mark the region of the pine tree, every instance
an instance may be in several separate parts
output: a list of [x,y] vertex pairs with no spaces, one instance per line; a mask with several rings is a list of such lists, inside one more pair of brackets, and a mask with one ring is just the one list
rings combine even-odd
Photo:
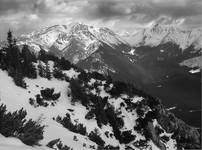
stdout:
[[24,75],[30,78],[35,78],[37,77],[36,70],[33,64],[32,63],[33,56],[29,49],[27,45],[24,45],[22,49],[22,58],[23,62],[22,60],[23,71]]
[[39,76],[44,77],[45,77],[44,73],[44,69],[42,65],[42,62],[40,60],[38,66]]
[[21,72],[16,72],[14,77],[13,78],[16,85],[22,87],[22,88],[26,88],[26,84],[24,80],[23,81],[23,76]]
[[49,81],[51,78],[50,66],[49,65],[47,61],[46,63],[46,70],[45,68],[46,77]]
[[53,74],[54,77],[61,80],[64,80],[65,76],[62,72],[61,70],[56,67],[54,67]]
[[0,49],[0,68],[4,70],[7,68],[5,58],[6,51],[5,53],[5,48],[1,48],[3,49]]
[[42,62],[47,62],[46,51],[45,50],[41,48],[40,52],[39,53],[39,57],[38,55],[39,60],[44,61]]
[[71,64],[67,59],[66,61],[64,57],[62,57],[60,61],[60,66],[62,70],[67,70],[71,69]]
[[34,79],[37,78],[37,74],[35,66],[31,63],[30,65],[29,63],[29,76],[27,77],[32,78]]
[[9,30],[7,34],[7,40],[9,49],[10,48],[12,48],[13,44],[13,36],[11,30]]
[[7,66],[11,66],[12,53],[13,45],[13,39],[12,32],[9,30],[7,34],[7,44],[8,44],[6,48],[5,47],[6,55],[6,60]]
[[15,76],[19,76],[15,74],[18,73],[22,73],[22,65],[21,63],[22,59],[21,54],[19,48],[16,43],[16,39],[13,38],[11,30],[10,32],[9,30],[7,40],[8,44],[6,48],[5,47],[6,54],[6,58],[5,60],[7,67],[8,72],[10,76],[14,77]]

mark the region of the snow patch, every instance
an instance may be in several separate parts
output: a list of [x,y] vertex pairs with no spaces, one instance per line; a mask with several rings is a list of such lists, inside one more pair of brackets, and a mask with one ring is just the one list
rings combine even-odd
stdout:
[[67,77],[72,78],[77,78],[80,73],[75,71],[72,67],[70,70],[64,71],[63,72]]

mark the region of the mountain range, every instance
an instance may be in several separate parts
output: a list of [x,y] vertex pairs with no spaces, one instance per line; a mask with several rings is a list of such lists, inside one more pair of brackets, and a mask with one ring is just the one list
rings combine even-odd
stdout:
[[151,27],[140,29],[135,32],[130,34],[126,32],[123,32],[120,34],[124,40],[125,39],[131,45],[136,47],[141,46],[152,46],[150,47],[156,46],[170,42],[171,42],[179,46],[180,49],[184,50],[189,47],[192,46],[197,50],[202,48],[202,29],[200,28],[189,29],[185,29],[181,27],[174,25],[171,24],[167,25],[157,24],[153,24]]
[[200,123],[201,119],[200,96],[201,79],[200,75],[201,67],[201,29],[187,31],[171,26],[154,25],[153,27],[141,30],[135,34],[118,34],[107,28],[99,28],[79,23],[71,23],[67,25],[57,25],[41,29],[17,38],[17,43],[12,38],[11,32],[8,33],[8,43],[0,48],[0,87],[0,149],[54,149],[58,150],[83,149],[150,149],[154,150],[192,149],[201,147]]
[[[67,25],[57,25],[41,29],[25,35],[20,36],[17,40],[19,45],[27,44],[34,53],[39,52],[40,48],[58,57],[63,57],[84,70],[92,71],[96,71],[103,74],[112,76],[114,79],[135,84],[135,85],[151,94],[164,100],[164,104],[168,107],[176,106],[180,108],[176,110],[180,117],[187,118],[187,121],[193,125],[200,126],[199,122],[195,123],[197,119],[191,117],[190,110],[198,110],[200,105],[200,86],[201,82],[200,78],[201,62],[202,34],[201,29],[185,29],[172,25],[164,25],[156,24],[148,28],[142,29],[130,34],[126,33],[119,34],[108,28],[99,28],[79,23],[71,23]],[[193,116],[201,117],[199,112]],[[180,106],[181,102],[185,103],[185,106]],[[191,103],[190,98],[194,103],[194,107]],[[177,83],[184,83],[182,84],[176,84]],[[188,99],[185,102],[184,99]]]
[[[144,150],[170,150],[200,148],[200,130],[185,123],[164,107],[160,100],[138,89],[132,84],[121,82],[105,76],[96,72],[88,72],[81,69],[72,64],[68,61],[46,53],[42,49],[36,57],[25,45],[21,52],[13,42],[8,42],[8,46],[0,50],[0,104],[0,149],[11,150],[49,150],[53,149],[58,150],[87,150],[92,149],[119,150],[131,149]],[[13,40],[8,36],[9,41]]]
[[[136,34],[123,33],[119,35],[107,28],[99,28],[79,23],[71,23],[67,25],[57,25],[41,29],[42,30],[35,31],[29,34],[23,35],[18,38],[18,45],[27,44],[36,52],[42,48],[47,51],[59,57],[64,57],[73,63],[77,64],[82,61],[85,60],[91,56],[96,58],[100,54],[101,49],[110,49],[109,51],[115,50],[113,55],[122,55],[123,58],[127,57],[130,62],[134,63],[137,59],[138,54],[135,53],[135,49],[143,46],[156,47],[162,45],[170,45],[174,45],[180,50],[175,52],[178,53],[188,50],[192,53],[200,53],[202,46],[202,30],[200,29],[187,30],[176,27],[172,25],[162,25],[156,24],[151,27],[139,30],[134,33]],[[102,72],[114,72],[117,70],[104,61],[105,65],[97,71]],[[163,49],[159,51],[162,53],[165,51]],[[95,69],[92,65],[90,69]],[[99,60],[100,64],[103,60]],[[94,57],[95,54],[99,54]]]

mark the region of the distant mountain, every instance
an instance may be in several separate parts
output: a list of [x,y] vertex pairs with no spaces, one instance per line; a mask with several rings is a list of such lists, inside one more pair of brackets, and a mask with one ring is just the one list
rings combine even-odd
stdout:
[[[120,36],[108,28],[98,28],[79,23],[71,23],[67,25],[57,25],[39,30],[26,35],[23,35],[17,39],[19,45],[27,44],[34,52],[38,52],[41,48],[58,57],[63,57],[82,68],[91,71],[96,71],[105,74],[109,74],[119,79],[129,82],[133,82],[140,85],[147,83],[156,82],[156,80],[160,79],[166,74],[161,69],[156,69],[154,65],[147,68],[145,65],[151,64],[157,61],[156,66],[159,68],[157,64],[164,62],[164,64],[174,64],[178,67],[182,66],[181,63],[185,60],[200,56],[201,52],[202,33],[201,29],[185,30],[173,25],[162,25],[156,24],[149,28],[144,29],[140,31],[135,31],[135,34],[130,35],[130,33],[125,34]],[[154,70],[159,72],[157,74]],[[164,66],[163,70],[167,67]]]
[[148,28],[144,28],[139,30],[140,31],[134,31],[136,32],[132,34],[126,33],[121,33],[122,37],[129,43],[133,46],[137,47],[140,46],[156,46],[170,42],[177,45],[183,50],[191,46],[198,50],[198,49],[202,48],[202,29],[198,28],[199,29],[189,29],[191,30],[181,28],[175,25],[166,25],[156,24]]
[[74,63],[78,63],[80,61],[85,59],[100,48],[101,47],[105,45],[107,45],[111,49],[115,50],[115,49],[120,51],[120,47],[127,49],[131,48],[130,47],[127,43],[116,34],[114,32],[107,28],[97,28],[83,24],[79,23],[71,23],[68,25],[57,25],[39,30],[26,35],[22,35],[22,36],[18,38],[19,44],[19,45],[26,44],[30,46],[33,50],[38,51],[42,48],[51,53],[55,54],[55,55],[60,57],[64,57]]
[[[26,35],[23,35],[18,38],[18,44],[20,45],[27,44],[34,52],[38,52],[41,48],[59,57],[63,57],[85,69],[106,74],[119,74],[123,78],[129,81],[140,81],[144,83],[153,78],[152,75],[148,75],[148,73],[140,63],[141,58],[145,55],[146,51],[140,49],[156,49],[155,54],[157,56],[148,56],[152,52],[146,54],[151,62],[151,58],[158,59],[162,59],[160,55],[166,54],[172,57],[176,57],[178,64],[186,60],[200,55],[202,40],[202,34],[201,29],[186,30],[172,25],[162,25],[156,24],[149,28],[142,29],[141,31],[135,31],[135,34],[125,33],[120,34],[120,36],[108,28],[98,28],[79,23],[71,23],[67,25],[57,25],[39,30]],[[125,69],[130,67],[130,70]],[[131,80],[130,76],[133,77]]]
[[[38,52],[41,48],[56,56],[65,58],[75,64],[81,67],[90,71],[96,71],[100,73],[107,74],[117,74],[119,75],[118,79],[123,79],[127,81],[131,80],[131,82],[136,81],[141,83],[150,80],[150,77],[146,73],[142,67],[134,63],[134,59],[135,55],[130,45],[122,39],[119,35],[115,33],[111,30],[107,28],[97,28],[90,26],[78,23],[72,23],[68,25],[58,25],[47,28],[24,35],[18,38],[18,44],[20,45],[27,44],[34,52]],[[133,59],[129,57],[133,56]]]

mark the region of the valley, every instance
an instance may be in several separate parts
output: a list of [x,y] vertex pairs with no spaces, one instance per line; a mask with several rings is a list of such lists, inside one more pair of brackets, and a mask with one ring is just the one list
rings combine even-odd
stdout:
[[[0,113],[4,116],[15,115],[20,115],[24,112],[19,107],[25,109],[25,114],[39,125],[40,137],[36,138],[38,141],[33,140],[34,144],[22,136],[24,133],[16,127],[18,135],[9,130],[7,134],[1,131],[3,140],[9,135],[22,140],[21,146],[24,148],[24,144],[33,146],[40,141],[42,145],[59,150],[80,149],[155,149],[168,150],[188,148],[200,148],[201,105],[201,80],[200,75],[201,65],[200,61],[201,49],[196,49],[193,44],[183,49],[177,43],[169,41],[158,45],[144,45],[132,46],[120,36],[109,29],[105,28],[98,28],[78,23],[72,23],[69,25],[58,25],[42,29],[20,37],[16,41],[12,39],[12,33],[8,31],[8,45],[2,45],[0,53],[0,82],[9,87],[0,89],[1,99]],[[12,102],[16,97],[18,105]],[[22,124],[22,128],[26,128],[26,124]],[[18,123],[27,121],[22,119]],[[51,132],[58,130],[57,134]],[[7,121],[5,116],[3,122]],[[6,112],[14,112],[10,114]]]
[[[199,73],[193,74],[189,72],[194,68],[200,70],[201,50],[200,44],[201,36],[201,30],[188,31],[170,26],[154,25],[153,27],[137,32],[135,36],[128,37],[117,34],[111,30],[106,28],[98,28],[78,23],[72,23],[68,25],[58,25],[43,29],[21,37],[18,40],[19,45],[28,44],[33,52],[37,52],[41,48],[54,55],[59,57],[63,57],[80,67],[89,71],[96,71],[105,75],[110,75],[114,79],[135,84],[139,88],[144,90],[154,96],[160,98],[167,108],[175,106],[179,107],[175,111],[180,118],[185,118],[185,121],[194,126],[200,127],[200,111],[196,112],[195,119],[192,119],[192,113],[188,112],[191,110],[198,110],[201,102],[200,93],[200,87],[201,81]],[[131,39],[136,39],[136,44],[129,44]],[[185,61],[190,59],[189,63]],[[191,41],[188,40],[190,35]],[[198,57],[200,59],[193,59]],[[142,36],[146,37],[141,39]],[[194,65],[195,62],[198,65]]]

